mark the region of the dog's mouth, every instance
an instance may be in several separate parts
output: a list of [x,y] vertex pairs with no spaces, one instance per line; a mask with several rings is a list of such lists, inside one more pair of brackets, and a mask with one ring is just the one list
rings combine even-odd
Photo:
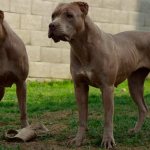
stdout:
[[55,43],[60,41],[60,40],[64,41],[68,41],[69,42],[70,41],[70,37],[69,36],[65,34],[59,35],[54,34],[53,32],[49,32],[48,35],[48,37],[53,39]]

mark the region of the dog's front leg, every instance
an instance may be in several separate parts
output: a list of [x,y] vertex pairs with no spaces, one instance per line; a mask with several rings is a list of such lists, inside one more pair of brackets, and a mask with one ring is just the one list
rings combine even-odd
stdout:
[[5,88],[4,87],[0,87],[0,102],[4,96],[5,90]]
[[16,85],[16,91],[18,99],[20,114],[21,112],[21,117],[20,118],[21,122],[21,126],[24,127],[28,126],[29,124],[27,118],[26,103],[26,83],[24,82],[18,82]]
[[104,131],[103,135],[102,144],[104,147],[109,149],[113,147],[114,145],[115,147],[115,143],[113,135],[113,120],[114,104],[114,95],[113,97],[114,86],[107,86],[103,88],[102,91],[102,96],[104,108],[104,118],[105,118],[104,122],[105,120],[104,125]]
[[75,94],[78,107],[79,115],[79,125],[77,133],[75,138],[68,143],[71,144],[75,144],[76,146],[80,146],[82,143],[85,137],[86,132],[87,128],[87,124],[88,112],[88,96],[89,86],[87,84],[81,83],[79,83],[75,84],[77,83],[74,84],[75,90]]

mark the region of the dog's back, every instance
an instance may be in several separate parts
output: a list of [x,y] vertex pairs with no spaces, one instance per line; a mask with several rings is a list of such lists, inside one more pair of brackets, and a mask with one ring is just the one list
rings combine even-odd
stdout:
[[114,39],[115,37],[118,41],[119,39],[119,42],[123,42],[128,41],[132,42],[136,45],[138,49],[149,50],[150,52],[150,32],[134,31],[124,31],[126,32],[122,32],[114,35]]

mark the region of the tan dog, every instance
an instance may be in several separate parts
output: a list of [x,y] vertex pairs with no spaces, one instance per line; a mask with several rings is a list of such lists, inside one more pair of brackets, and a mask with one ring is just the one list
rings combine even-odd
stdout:
[[28,75],[29,66],[28,65],[28,59],[24,43],[22,41],[12,30],[9,26],[4,20],[4,14],[1,10],[0,12],[0,101],[3,97],[5,92],[5,87],[10,87],[14,82],[16,85],[16,91],[18,99],[20,112],[21,112],[21,123],[22,127],[24,127],[28,125],[26,110],[26,85],[25,81]]
[[115,144],[113,133],[113,127],[114,97],[114,87],[126,79],[128,79],[130,93],[133,99],[137,105],[139,110],[139,118],[135,126],[131,131],[135,132],[139,131],[144,121],[144,119],[147,113],[147,108],[144,102],[143,93],[143,87],[144,81],[150,70],[150,32],[136,32],[138,31],[124,32],[113,35],[105,33],[98,28],[91,20],[87,15],[88,11],[88,4],[83,2],[74,2],[67,4],[60,4],[55,10],[52,15],[52,22],[49,26],[49,38],[51,38],[56,42],[61,40],[70,42],[71,48],[71,72],[74,83],[75,90],[75,94],[78,106],[79,112],[79,126],[77,134],[75,138],[70,142],[73,143],[74,141],[77,146],[81,145],[82,142],[85,137],[87,127],[88,109],[88,95],[89,85],[99,88],[101,89],[105,113],[104,115],[105,119],[104,126],[104,130],[102,142],[103,146],[108,148],[112,148]]

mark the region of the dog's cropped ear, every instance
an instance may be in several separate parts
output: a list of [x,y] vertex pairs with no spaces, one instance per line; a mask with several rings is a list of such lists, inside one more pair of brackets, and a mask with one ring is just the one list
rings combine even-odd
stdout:
[[4,17],[4,12],[0,10],[0,21],[3,21]]
[[73,2],[73,3],[78,5],[79,6],[81,10],[85,17],[88,13],[89,6],[86,2],[82,2],[78,1],[80,2]]

